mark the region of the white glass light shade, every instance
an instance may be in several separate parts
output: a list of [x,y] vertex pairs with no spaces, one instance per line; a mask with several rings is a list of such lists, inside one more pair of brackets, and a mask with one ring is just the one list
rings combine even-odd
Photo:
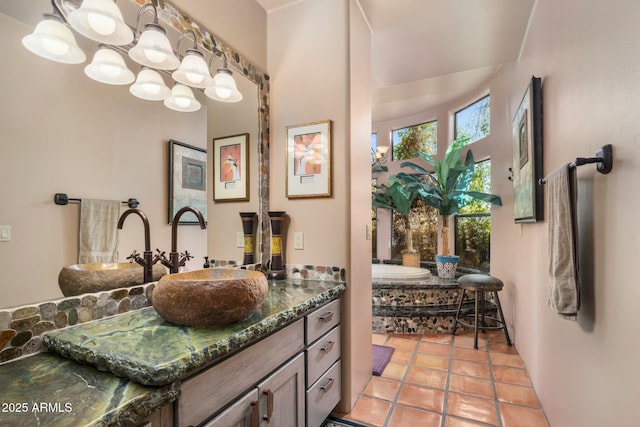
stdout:
[[121,12],[113,0],[84,0],[79,8],[72,11],[68,17],[69,24],[78,32],[86,37],[96,41],[113,45],[126,45],[132,42],[134,38],[133,32],[129,26],[124,22]]
[[32,34],[25,36],[22,40],[22,44],[30,51],[41,57],[58,62],[68,64],[77,64],[86,61],[86,55],[78,46],[71,30],[60,21],[53,19],[47,19],[40,22],[35,28]]
[[112,49],[103,47],[96,52],[92,62],[84,68],[85,74],[89,77],[99,82],[108,84],[119,85],[123,85],[131,83],[135,80],[135,76],[133,72],[128,69],[121,55]]
[[196,100],[191,89],[187,86],[180,84],[176,84],[171,91],[171,95],[163,101],[166,107],[176,111],[185,112],[190,112],[199,110],[201,108],[201,104]]
[[130,92],[135,96],[144,100],[157,101],[161,101],[165,99],[170,95],[171,91],[165,84],[161,76],[157,71],[148,69],[143,69],[139,72],[134,84],[130,88]]
[[225,102],[238,102],[242,100],[242,95],[238,90],[234,79],[230,70],[221,67],[213,80],[213,84],[205,89],[205,94],[209,97],[215,100]]
[[180,62],[173,52],[165,31],[161,26],[154,24],[147,24],[144,31],[141,35],[136,46],[129,50],[129,56],[138,63],[153,68],[163,70],[174,70],[179,67]]
[[172,78],[176,81],[185,85],[198,88],[204,88],[212,84],[212,78],[210,74],[208,66],[204,59],[203,55],[197,50],[189,49],[186,55],[183,59],[179,68],[172,73]]

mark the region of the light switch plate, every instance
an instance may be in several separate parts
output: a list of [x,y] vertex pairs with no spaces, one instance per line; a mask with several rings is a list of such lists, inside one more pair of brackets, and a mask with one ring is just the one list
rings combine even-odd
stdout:
[[236,241],[236,246],[239,248],[244,248],[244,236],[243,232],[237,232]]
[[294,250],[303,250],[304,248],[304,233],[302,232],[295,232],[294,235]]
[[7,242],[11,241],[11,226],[9,225],[0,225],[0,242]]

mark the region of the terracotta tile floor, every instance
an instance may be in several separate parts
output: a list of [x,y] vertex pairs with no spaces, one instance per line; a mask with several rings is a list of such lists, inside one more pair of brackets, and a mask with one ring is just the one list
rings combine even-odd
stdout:
[[479,350],[473,350],[473,331],[463,331],[455,335],[395,335],[373,334],[372,343],[395,347],[395,353],[381,376],[372,378],[351,412],[347,414],[334,414],[340,417],[375,427],[466,427],[488,426],[507,427],[549,427],[522,361],[515,347],[508,347],[501,331],[489,331],[485,334],[479,333]]

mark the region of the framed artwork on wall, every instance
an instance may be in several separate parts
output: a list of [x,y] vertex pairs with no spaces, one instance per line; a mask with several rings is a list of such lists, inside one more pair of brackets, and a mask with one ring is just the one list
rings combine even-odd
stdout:
[[249,154],[248,150],[249,140],[249,133],[240,134],[213,139],[213,200],[216,202],[224,202],[245,201],[249,201]]
[[287,139],[286,144],[286,198],[330,197],[331,193],[331,120],[321,121],[290,126],[286,128]]
[[[207,153],[204,149],[173,140],[169,140],[169,192],[168,223],[172,223],[175,213],[183,207],[190,206],[197,208],[206,219],[207,213],[206,183],[207,171]],[[189,211],[180,217],[179,224],[199,224],[195,215]]]
[[512,122],[513,146],[513,164],[512,168],[514,188],[514,218],[516,223],[529,223],[543,220],[544,214],[544,190],[539,181],[542,177],[542,153],[543,149],[542,134],[542,105],[541,78],[532,77]]

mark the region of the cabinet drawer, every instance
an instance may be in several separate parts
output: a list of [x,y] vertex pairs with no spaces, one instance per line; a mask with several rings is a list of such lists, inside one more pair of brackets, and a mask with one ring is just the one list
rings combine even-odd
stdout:
[[301,319],[285,328],[201,373],[182,382],[181,389],[181,396],[178,403],[179,426],[197,425],[218,411],[225,405],[256,384],[290,358],[304,349],[303,343],[304,325]]
[[340,326],[337,326],[328,333],[320,338],[310,347],[306,350],[307,376],[307,384],[310,386],[332,365],[340,358],[341,351],[340,346]]
[[334,300],[334,301],[320,308],[314,312],[306,316],[306,344],[309,345],[332,328],[340,323],[340,300]]
[[341,364],[338,360],[307,392],[307,427],[319,427],[335,407],[340,400],[341,380]]
[[257,419],[258,417],[258,393],[257,389],[254,389],[238,400],[230,407],[204,425],[204,427],[244,427],[252,422],[252,418]]

